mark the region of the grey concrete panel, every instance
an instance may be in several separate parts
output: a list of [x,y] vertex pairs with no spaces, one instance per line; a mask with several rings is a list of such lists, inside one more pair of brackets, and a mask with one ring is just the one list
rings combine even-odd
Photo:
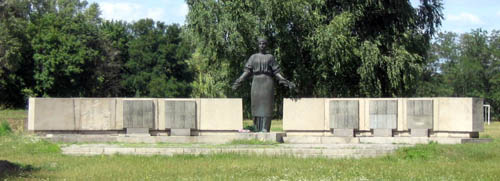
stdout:
[[330,128],[334,128],[335,129],[339,128],[341,129],[345,128],[350,129],[355,129],[359,128],[359,102],[356,100],[333,100],[331,101],[330,102],[329,108],[330,116]]
[[388,100],[390,101],[386,101],[387,105],[387,114],[396,115],[398,112],[397,104],[397,100]]
[[369,102],[370,116],[370,128],[373,129],[395,129],[397,126],[397,116],[398,110],[397,101],[395,100],[373,100]]
[[166,123],[165,127],[168,128],[172,128],[172,123],[174,122],[175,118],[175,101],[165,101],[165,123]]
[[407,103],[407,112],[408,128],[411,129],[432,129],[433,127],[433,104],[432,100],[408,100]]
[[196,102],[194,101],[171,101],[167,100],[166,102],[165,100],[165,108],[166,126],[167,128],[178,129],[187,129],[196,128]]
[[124,100],[123,103],[123,112],[124,128],[153,128],[154,124],[154,114],[155,114],[153,102],[152,100]]
[[143,104],[143,127],[151,128],[155,128],[154,127],[154,108],[155,110],[153,101],[149,101],[149,102],[144,101]]
[[185,104],[185,110],[186,108],[185,115],[186,113],[185,122],[185,128],[196,128],[196,102],[194,101],[186,101]]

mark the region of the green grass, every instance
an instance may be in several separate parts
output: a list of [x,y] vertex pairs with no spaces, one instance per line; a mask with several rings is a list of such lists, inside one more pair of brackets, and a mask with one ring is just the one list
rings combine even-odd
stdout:
[[[282,120],[272,120],[271,125],[271,132],[283,132],[283,124]],[[244,120],[243,122],[243,126],[244,128],[248,126],[252,126],[253,124],[253,120]]]
[[[391,155],[374,158],[352,159],[298,158],[287,156],[268,156],[229,154],[223,154],[194,156],[190,155],[160,156],[108,155],[90,156],[72,156],[62,155],[58,144],[47,142],[25,134],[13,133],[0,137],[0,160],[7,160],[27,168],[34,168],[11,176],[7,179],[20,180],[121,180],[410,180],[500,180],[500,122],[494,122],[490,125],[485,127],[485,131],[481,136],[487,135],[495,141],[490,143],[476,144],[442,145],[435,143],[400,149]],[[251,141],[237,141],[231,144],[252,144]]]
[[239,140],[234,140],[228,144],[226,145],[276,145],[280,143],[273,141],[263,141],[255,139],[243,139]]

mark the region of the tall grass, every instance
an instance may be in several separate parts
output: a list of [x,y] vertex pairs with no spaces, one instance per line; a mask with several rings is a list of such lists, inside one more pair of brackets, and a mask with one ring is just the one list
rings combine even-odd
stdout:
[[13,132],[23,132],[24,130],[24,126],[25,122],[27,119],[27,112],[26,110],[18,109],[12,110],[8,109],[6,110],[0,110],[0,122],[2,122],[6,121],[10,126],[9,126]]

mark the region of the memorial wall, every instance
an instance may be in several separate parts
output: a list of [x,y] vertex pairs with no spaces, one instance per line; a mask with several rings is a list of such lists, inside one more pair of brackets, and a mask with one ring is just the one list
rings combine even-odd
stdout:
[[388,137],[396,136],[433,137],[477,137],[478,133],[483,131],[483,100],[478,98],[304,98],[302,99],[285,99],[283,110],[283,130],[289,135],[339,136],[365,136]]
[[[287,136],[322,136],[347,137],[477,137],[479,132],[483,131],[483,100],[478,98],[304,98],[300,99],[285,99],[283,103],[283,130]],[[108,133],[148,134],[155,135],[189,136],[236,134],[243,129],[243,115],[242,99],[236,99],[172,98],[174,99],[156,98],[29,98],[28,130],[36,132],[95,133],[103,134]]]
[[185,99],[127,98],[29,98],[28,130],[38,132],[47,132],[90,133],[107,132],[146,133],[150,132],[159,134],[166,133],[173,135],[184,136],[232,132],[236,132],[242,129],[242,103],[241,99],[203,99],[199,98]]

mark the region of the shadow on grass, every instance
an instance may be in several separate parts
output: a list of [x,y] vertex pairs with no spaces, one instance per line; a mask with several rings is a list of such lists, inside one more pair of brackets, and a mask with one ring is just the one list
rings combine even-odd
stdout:
[[21,176],[27,173],[38,170],[40,169],[34,167],[30,165],[22,165],[10,162],[6,160],[0,160],[0,179],[6,178],[9,177]]

